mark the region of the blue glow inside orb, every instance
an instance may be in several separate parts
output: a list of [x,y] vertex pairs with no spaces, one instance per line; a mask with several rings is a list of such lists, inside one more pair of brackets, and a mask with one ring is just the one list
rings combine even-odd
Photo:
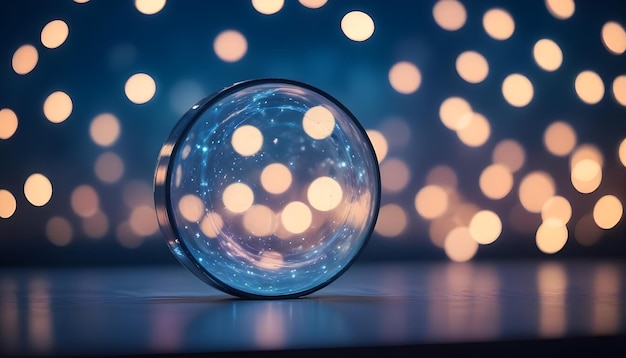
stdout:
[[375,153],[366,133],[353,115],[333,97],[307,84],[282,79],[264,79],[238,83],[202,100],[183,116],[162,148],[155,174],[155,200],[159,223],[173,253],[180,261],[202,280],[229,294],[250,298],[287,298],[309,294],[329,284],[347,269],[367,243],[375,224],[380,202],[380,175]]

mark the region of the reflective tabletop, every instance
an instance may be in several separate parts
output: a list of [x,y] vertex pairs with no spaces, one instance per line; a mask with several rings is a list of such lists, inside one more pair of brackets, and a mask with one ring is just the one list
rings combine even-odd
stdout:
[[357,263],[334,283],[306,297],[286,300],[245,300],[229,296],[209,287],[180,266],[109,268],[4,269],[0,274],[0,356],[79,356],[190,354],[225,352],[316,352],[328,350],[375,349],[390,352],[447,349],[451,347],[474,347],[500,353],[531,352],[529,347],[549,347],[541,344],[553,342],[552,350],[565,349],[617,356],[626,355],[624,335],[626,318],[626,266],[621,261],[512,261],[459,263],[439,262],[415,263]]

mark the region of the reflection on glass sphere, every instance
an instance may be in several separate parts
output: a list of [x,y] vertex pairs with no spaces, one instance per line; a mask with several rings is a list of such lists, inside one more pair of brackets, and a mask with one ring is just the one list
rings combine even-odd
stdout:
[[192,108],[176,125],[161,151],[155,175],[155,197],[159,222],[174,255],[202,280],[232,295],[254,298],[281,298],[303,296],[324,287],[342,274],[354,260],[365,245],[375,224],[380,200],[380,175],[373,148],[364,130],[350,112],[331,96],[309,85],[288,80],[264,79],[239,83],[203,100]]

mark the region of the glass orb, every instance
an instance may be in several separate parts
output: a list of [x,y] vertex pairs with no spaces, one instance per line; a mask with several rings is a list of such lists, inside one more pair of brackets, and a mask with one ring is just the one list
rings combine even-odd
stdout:
[[307,84],[281,79],[262,79],[238,83],[202,100],[188,111],[174,128],[161,150],[155,174],[155,200],[159,224],[175,257],[202,280],[227,293],[246,298],[289,298],[309,294],[331,283],[347,269],[366,245],[375,224],[380,202],[380,175],[375,153],[365,131],[352,114],[338,101],[324,92]]

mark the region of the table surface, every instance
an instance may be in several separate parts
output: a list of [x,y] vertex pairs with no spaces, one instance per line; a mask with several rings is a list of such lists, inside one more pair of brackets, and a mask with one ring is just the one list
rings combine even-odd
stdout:
[[541,261],[390,263],[357,263],[335,282],[323,289],[303,298],[284,300],[247,300],[235,298],[213,289],[180,266],[119,268],[5,269],[0,274],[0,356],[143,355],[188,354],[215,352],[309,352],[330,349],[402,349],[407,351],[425,347],[442,349],[460,344],[467,350],[473,342],[492,345],[485,348],[494,353],[502,342],[526,342],[502,348],[515,351],[544,342],[557,342],[553,349],[566,346],[576,351],[602,348],[603,352],[626,356],[625,324],[626,320],[626,265],[619,261]]

